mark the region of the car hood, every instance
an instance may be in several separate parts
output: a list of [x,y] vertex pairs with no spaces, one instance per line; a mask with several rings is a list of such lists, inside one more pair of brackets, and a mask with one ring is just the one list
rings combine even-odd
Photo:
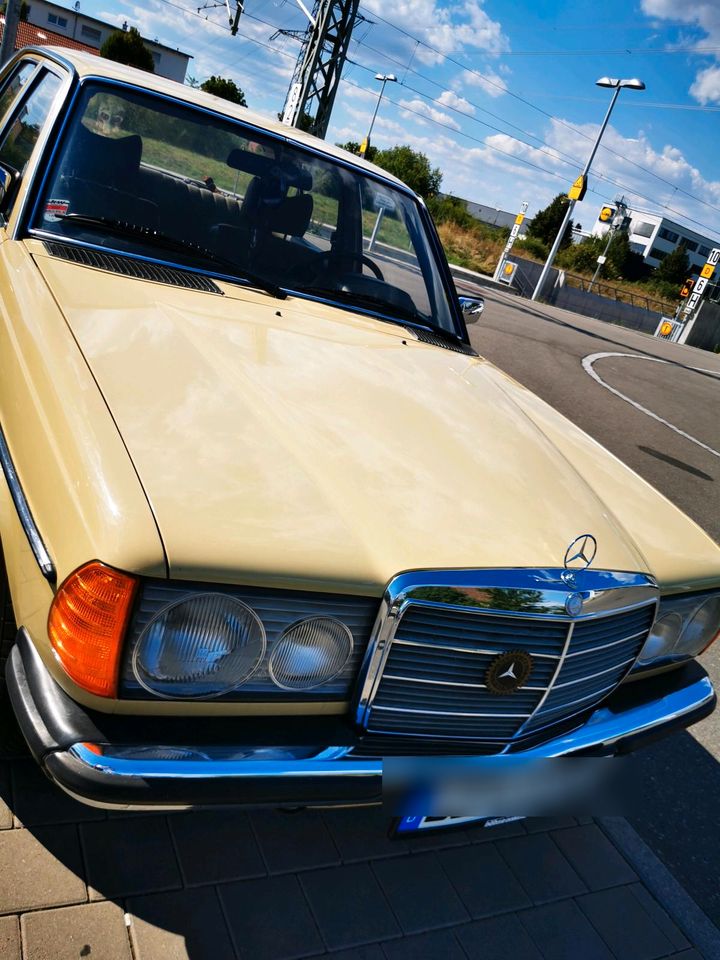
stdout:
[[[567,546],[578,535],[591,532],[598,540],[597,568],[642,571],[651,569],[643,550],[613,509],[577,470],[572,457],[531,414],[527,392],[485,360],[420,342],[403,327],[294,297],[284,301],[231,284],[222,284],[223,296],[143,282],[40,256],[36,258],[111,410],[154,513],[173,577],[323,586],[376,593],[398,572],[414,568],[561,566]],[[599,447],[611,488],[639,484],[667,508],[672,506]],[[555,413],[552,423],[574,428]]]

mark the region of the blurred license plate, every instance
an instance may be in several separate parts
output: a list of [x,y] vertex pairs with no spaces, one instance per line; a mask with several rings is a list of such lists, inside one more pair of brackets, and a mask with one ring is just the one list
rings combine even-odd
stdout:
[[430,831],[470,825],[490,828],[525,819],[521,816],[487,818],[489,817],[458,816],[454,817],[426,816],[405,816],[394,820],[391,826],[390,835],[394,837],[418,835],[426,833]]

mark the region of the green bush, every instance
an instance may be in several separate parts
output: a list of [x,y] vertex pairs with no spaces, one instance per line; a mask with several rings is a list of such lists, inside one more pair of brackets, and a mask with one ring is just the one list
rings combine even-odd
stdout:
[[531,236],[527,236],[520,240],[516,241],[515,248],[519,254],[526,253],[535,258],[542,261],[546,261],[549,251],[547,246],[541,241],[535,237]]

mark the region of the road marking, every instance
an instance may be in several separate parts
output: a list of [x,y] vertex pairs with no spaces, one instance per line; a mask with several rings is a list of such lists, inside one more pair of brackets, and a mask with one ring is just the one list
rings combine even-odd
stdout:
[[[584,369],[594,380],[610,392],[624,400],[643,413],[666,426],[678,434],[689,440],[716,457],[720,458],[720,452],[714,449],[676,426],[608,384],[594,370],[593,365],[597,360],[610,357],[618,357],[640,359],[659,363],[676,365],[669,361],[658,358],[629,353],[611,352],[601,352],[583,357],[582,364]],[[694,367],[689,367],[689,369],[718,376],[718,371]]]

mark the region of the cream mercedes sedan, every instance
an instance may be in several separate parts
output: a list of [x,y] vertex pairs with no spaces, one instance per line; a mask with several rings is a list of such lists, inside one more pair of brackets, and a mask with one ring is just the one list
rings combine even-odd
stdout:
[[720,548],[670,502],[558,413],[474,352],[463,315],[477,316],[478,304],[459,302],[433,225],[420,199],[387,173],[322,141],[190,88],[80,53],[33,47],[17,54],[0,79],[0,530],[17,630],[5,652],[7,691],[27,743],[47,774],[67,792],[92,804],[121,807],[369,802],[380,796],[383,757],[614,755],[708,715],[716,704],[712,685],[695,658],[714,640],[720,619]]

